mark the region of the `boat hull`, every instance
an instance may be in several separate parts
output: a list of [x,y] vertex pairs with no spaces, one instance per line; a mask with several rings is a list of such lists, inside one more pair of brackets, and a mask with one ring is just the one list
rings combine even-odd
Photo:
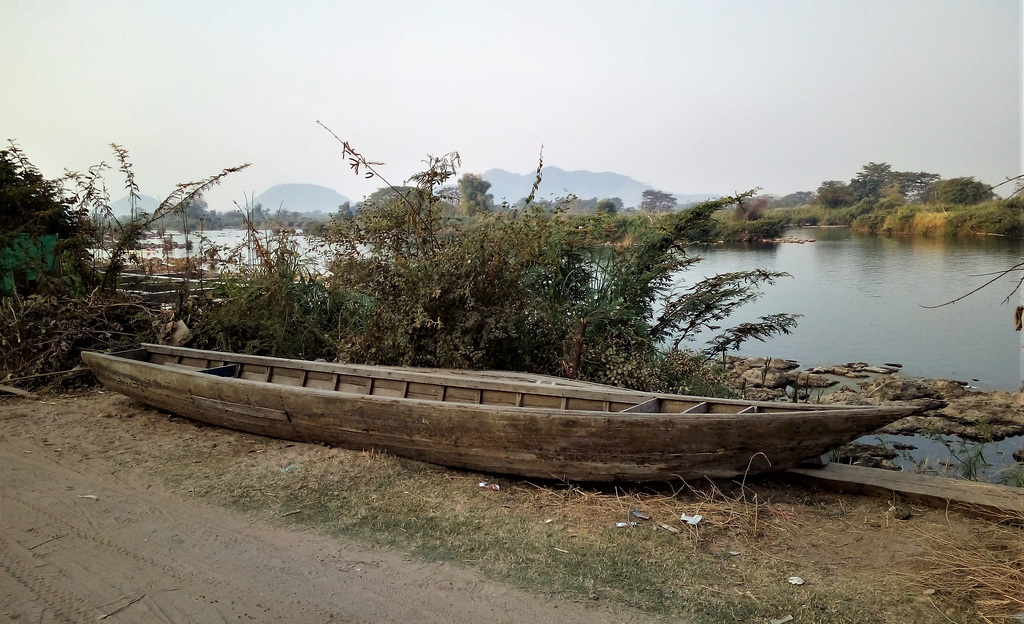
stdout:
[[[581,481],[645,481],[723,477],[788,468],[878,428],[912,411],[880,408],[810,409],[800,406],[715,401],[723,410],[759,404],[767,413],[649,413],[566,408],[584,401],[601,404],[612,410],[627,404],[641,408],[653,401],[671,405],[676,396],[628,392],[593,384],[540,386],[541,382],[481,380],[469,374],[455,375],[438,400],[409,397],[411,385],[442,374],[407,373],[404,396],[389,396],[223,376],[195,366],[157,364],[114,354],[86,353],[82,358],[106,387],[147,404],[200,422],[261,435],[304,442],[319,442],[356,449],[377,449],[415,460],[460,468],[529,477]],[[482,397],[504,392],[521,404],[555,394],[563,395],[561,407],[453,402],[452,395],[471,387]],[[207,362],[230,368],[233,357],[258,362],[264,358],[198,351],[207,356]],[[336,370],[335,388],[352,367],[316,363],[318,377]],[[297,371],[310,363],[265,358],[266,362],[283,362]],[[391,369],[390,377],[400,378],[399,369]],[[266,378],[274,375],[268,364]]]

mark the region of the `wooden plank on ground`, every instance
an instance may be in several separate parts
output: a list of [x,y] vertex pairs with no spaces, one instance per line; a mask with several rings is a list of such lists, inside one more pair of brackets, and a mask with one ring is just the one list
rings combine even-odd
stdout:
[[0,392],[12,394],[16,396],[27,398],[38,399],[39,397],[37,394],[8,385],[0,384]]
[[839,491],[888,495],[894,492],[908,499],[944,508],[947,504],[964,505],[986,512],[1007,513],[1024,513],[1024,489],[1000,485],[842,464],[828,463],[821,467],[798,467],[785,472],[798,478]]

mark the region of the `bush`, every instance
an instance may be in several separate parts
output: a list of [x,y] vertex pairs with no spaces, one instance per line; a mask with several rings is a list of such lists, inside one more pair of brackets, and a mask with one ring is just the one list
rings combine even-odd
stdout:
[[[348,341],[339,341],[339,358],[378,364],[521,370],[564,375],[652,389],[666,389],[671,378],[661,351],[666,342],[679,343],[727,317],[735,307],[756,297],[758,287],[781,276],[765,271],[741,272],[702,282],[684,292],[674,292],[677,274],[698,260],[685,249],[714,235],[713,213],[736,202],[737,197],[712,201],[687,210],[654,215],[572,215],[532,208],[458,218],[443,209],[446,200],[434,190],[454,173],[454,160],[434,159],[429,170],[415,178],[419,185],[376,194],[353,218],[333,221],[326,242],[331,258],[332,286],[365,303],[361,325]],[[763,337],[792,329],[792,317],[779,317],[763,323],[749,337]],[[760,226],[781,227],[777,221]]]
[[946,232],[951,235],[968,235],[991,234],[1016,238],[1024,238],[1024,211],[1011,209],[1007,209],[1006,203],[998,201],[992,201],[968,207],[964,207],[951,211],[948,216]]
[[716,237],[722,240],[746,242],[775,239],[781,237],[786,229],[786,222],[774,214],[752,221],[739,221],[729,218],[718,222]]
[[0,299],[0,371],[4,371],[0,384],[12,379],[30,377],[20,385],[32,387],[51,381],[51,374],[76,368],[81,364],[80,354],[84,350],[100,350],[125,348],[143,341],[154,341],[161,323],[161,311],[123,294],[108,295],[97,293],[92,296],[75,298],[35,295],[27,297],[16,296]]
[[855,219],[852,224],[852,228],[856,231],[879,232],[885,224],[888,214],[878,213],[869,213],[860,216]]
[[905,234],[913,231],[912,225],[916,217],[920,210],[919,206],[907,205],[903,205],[892,211],[884,220],[881,230],[887,233]]

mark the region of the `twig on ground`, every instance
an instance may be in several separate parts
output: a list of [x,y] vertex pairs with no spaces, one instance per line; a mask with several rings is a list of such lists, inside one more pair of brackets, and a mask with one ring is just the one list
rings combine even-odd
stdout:
[[103,620],[118,613],[123,610],[132,605],[142,600],[145,596],[145,594],[141,594],[141,595],[131,600],[127,603],[108,613],[99,616],[96,620]]

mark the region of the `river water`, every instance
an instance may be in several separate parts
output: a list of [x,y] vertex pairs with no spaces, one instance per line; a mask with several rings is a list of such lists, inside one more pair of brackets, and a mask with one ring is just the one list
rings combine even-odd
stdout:
[[[698,277],[757,268],[792,274],[766,289],[761,299],[741,309],[726,322],[730,326],[776,312],[803,314],[794,333],[764,342],[752,341],[742,346],[737,355],[779,357],[797,360],[803,367],[857,361],[878,364],[892,362],[903,364],[906,376],[963,380],[981,389],[1018,390],[1024,379],[1024,345],[1022,333],[1014,331],[1013,316],[1015,306],[1024,303],[1023,291],[1004,301],[1021,275],[1002,279],[960,302],[936,309],[925,308],[956,299],[991,278],[989,274],[1021,262],[1024,252],[1024,241],[999,238],[955,239],[917,236],[895,237],[856,234],[845,228],[808,228],[788,231],[791,237],[816,240],[808,243],[760,243],[716,245],[699,251],[704,260],[681,277],[680,285],[691,284]],[[694,346],[702,348],[706,335]]]

